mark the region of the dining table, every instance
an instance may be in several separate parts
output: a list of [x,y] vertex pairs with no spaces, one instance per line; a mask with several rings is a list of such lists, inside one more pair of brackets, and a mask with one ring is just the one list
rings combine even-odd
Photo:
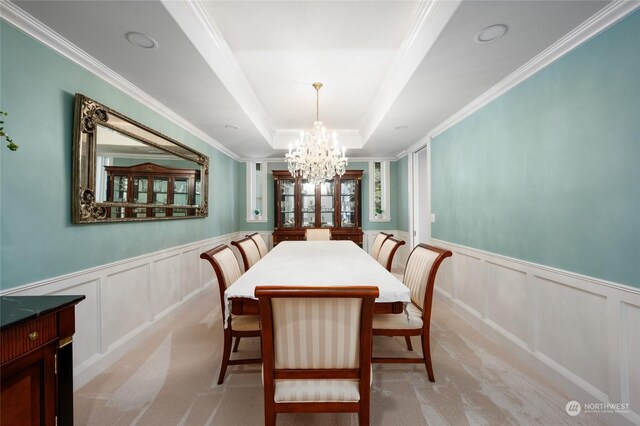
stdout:
[[227,288],[224,294],[225,312],[225,327],[230,314],[238,315],[259,313],[258,302],[254,295],[256,286],[275,285],[298,286],[378,286],[379,295],[374,306],[374,313],[404,314],[409,315],[405,305],[410,302],[410,289],[354,242],[347,240],[331,240],[329,241],[282,241]]

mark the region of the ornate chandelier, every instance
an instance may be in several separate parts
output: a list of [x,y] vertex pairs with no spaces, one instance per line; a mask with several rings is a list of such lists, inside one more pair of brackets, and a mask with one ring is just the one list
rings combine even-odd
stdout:
[[302,177],[315,185],[326,180],[332,179],[337,175],[341,176],[345,173],[348,159],[345,155],[345,148],[339,149],[335,132],[329,135],[319,118],[319,91],[323,84],[317,82],[312,85],[316,91],[316,101],[317,113],[313,128],[310,132],[301,132],[300,138],[296,143],[295,152],[289,145],[289,153],[285,155],[290,173],[295,177]]

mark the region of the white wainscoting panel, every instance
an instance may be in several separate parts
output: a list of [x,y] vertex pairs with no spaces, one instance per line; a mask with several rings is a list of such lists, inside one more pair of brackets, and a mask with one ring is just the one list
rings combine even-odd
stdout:
[[[147,335],[156,321],[202,291],[205,287],[215,284],[215,275],[210,264],[198,258],[201,252],[220,244],[230,244],[231,240],[241,238],[245,233],[238,232],[176,247],[38,282],[5,291],[1,295],[45,295],[50,294],[85,295],[86,299],[75,306],[76,329],[73,346],[74,366],[74,389],[79,388],[122,357],[136,343]],[[212,311],[218,310],[214,302]]]
[[532,343],[532,293],[528,290],[527,275],[522,271],[510,268],[502,264],[490,262],[486,262],[485,303],[487,320],[492,321],[495,325],[511,335],[520,345],[531,347]]
[[137,329],[149,321],[151,317],[149,309],[150,303],[150,291],[149,268],[148,264],[141,264],[129,269],[122,270],[108,275],[105,281],[105,285],[101,286],[101,302],[102,324],[108,324],[102,335],[102,346],[108,350],[114,345],[120,346],[119,339],[128,339],[130,334],[137,333]]
[[79,318],[94,318],[100,312],[99,283],[99,279],[94,279],[90,281],[69,286],[62,290],[49,293],[53,295],[75,295],[82,294],[86,297],[83,301],[75,306],[75,315],[76,321],[74,338],[73,355],[74,365],[80,365],[86,362],[100,352],[100,322],[95,320],[89,321],[79,321]]
[[551,381],[564,388],[568,395],[582,404],[597,403],[629,404],[630,409],[617,413],[598,414],[605,424],[640,424],[640,289],[593,278],[434,239],[432,244],[451,250],[454,256],[441,264],[436,283],[437,297],[502,346],[518,354]]
[[631,410],[640,414],[640,306],[636,306],[628,304],[624,304],[623,308],[626,312],[626,332],[627,343],[624,358],[624,368],[628,371],[629,399]]
[[200,247],[196,246],[183,251],[181,257],[183,260],[179,262],[179,266],[182,278],[176,282],[183,284],[181,285],[182,292],[182,299],[187,298],[191,295],[201,290],[204,286],[203,276],[200,272],[200,268],[201,264],[207,263],[199,257],[202,251]]
[[[151,297],[150,304],[150,308],[151,318],[155,318],[160,314],[173,305],[179,303],[188,292],[185,292],[185,288],[189,280],[184,276],[184,272],[181,267],[181,258],[180,253],[174,252],[154,261],[152,267],[152,274],[150,284],[150,293]],[[184,277],[182,282],[181,277]]]
[[455,276],[457,277],[455,289],[455,297],[478,316],[484,316],[484,311],[483,307],[484,303],[483,290],[484,281],[483,276],[483,263],[479,257],[468,254],[460,253],[454,263],[455,267]]
[[538,349],[541,353],[589,383],[604,394],[608,394],[608,381],[607,360],[606,329],[606,297],[552,280],[534,277],[538,306],[535,325],[538,338]]

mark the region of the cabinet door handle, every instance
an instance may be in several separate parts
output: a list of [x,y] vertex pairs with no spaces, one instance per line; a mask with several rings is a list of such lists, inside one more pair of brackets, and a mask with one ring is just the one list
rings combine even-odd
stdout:
[[32,340],[32,341],[37,339],[39,335],[37,331],[31,332],[28,336],[29,339]]

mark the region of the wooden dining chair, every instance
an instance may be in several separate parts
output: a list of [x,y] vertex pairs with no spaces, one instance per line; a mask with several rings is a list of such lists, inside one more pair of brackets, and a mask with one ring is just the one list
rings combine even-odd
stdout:
[[431,383],[435,381],[430,354],[430,322],[432,301],[436,275],[440,265],[445,258],[452,256],[451,251],[424,244],[418,244],[412,251],[407,261],[403,281],[410,288],[411,302],[407,304],[409,319],[403,314],[374,314],[373,329],[373,335],[384,336],[404,336],[409,351],[413,351],[410,336],[421,336],[423,354],[421,358],[412,357],[408,358],[389,358],[373,357],[373,363],[424,363]]
[[393,234],[383,233],[385,232],[381,232],[376,235],[376,236],[371,247],[370,254],[374,259],[377,259],[381,248],[385,240],[393,236]]
[[241,271],[236,258],[231,249],[225,245],[220,245],[201,254],[200,258],[208,261],[213,268],[218,282],[224,335],[223,356],[218,381],[218,385],[223,383],[226,371],[228,365],[235,365],[261,363],[261,358],[247,359],[230,359],[232,339],[235,337],[236,339],[233,351],[237,353],[239,342],[242,337],[260,337],[260,324],[258,315],[230,315],[225,327],[226,307],[224,301],[224,296],[225,290],[235,282],[241,275]]
[[241,255],[243,262],[245,272],[256,263],[261,258],[258,246],[252,238],[246,237],[239,240],[230,242],[233,246],[237,247]]
[[258,248],[259,253],[261,258],[265,256],[268,252],[268,248],[266,243],[263,238],[258,232],[254,232],[254,233],[246,235],[244,236],[252,239]]
[[405,241],[396,239],[392,237],[387,237],[384,241],[382,245],[378,254],[377,261],[384,267],[391,272],[393,261],[395,254],[399,247],[405,244]]
[[254,292],[259,301],[262,330],[262,345],[265,425],[275,425],[277,413],[292,412],[334,413],[357,412],[360,425],[369,425],[370,412],[371,362],[372,333],[371,329],[374,301],[380,291],[374,286],[307,287],[257,286]]
[[305,230],[305,240],[310,241],[327,241],[331,240],[331,230],[327,228],[310,228]]

